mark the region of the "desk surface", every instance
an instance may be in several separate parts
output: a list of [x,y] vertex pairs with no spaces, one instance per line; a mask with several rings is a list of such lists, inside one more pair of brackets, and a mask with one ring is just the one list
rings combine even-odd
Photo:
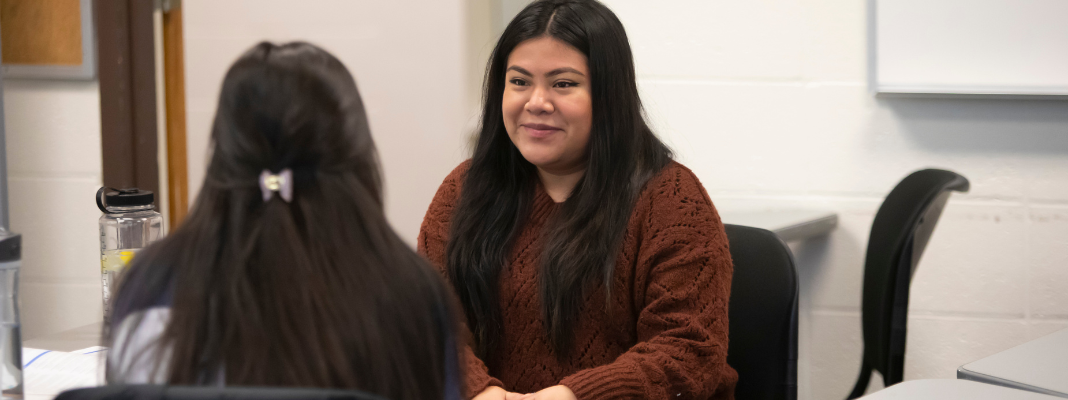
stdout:
[[101,345],[102,321],[61,332],[32,339],[23,342],[23,347],[42,349],[47,350],[68,352],[80,349]]
[[748,210],[742,209],[720,209],[720,213],[723,223],[728,224],[751,226],[772,231],[785,241],[799,240],[822,235],[829,233],[837,226],[838,218],[836,213],[827,211],[809,210],[772,209],[768,210],[752,209]]
[[912,400],[1056,400],[1052,396],[959,379],[931,379],[906,381],[860,398],[866,400],[889,400],[893,399]]
[[1068,397],[1068,328],[962,366],[958,370],[958,378],[1021,389],[1063,397]]

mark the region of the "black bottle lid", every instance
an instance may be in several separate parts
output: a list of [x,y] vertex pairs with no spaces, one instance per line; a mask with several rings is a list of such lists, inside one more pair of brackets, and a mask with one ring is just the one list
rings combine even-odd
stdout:
[[0,228],[0,263],[14,261],[19,261],[21,256],[21,236],[19,235],[4,231]]
[[109,206],[118,207],[143,206],[152,205],[154,202],[154,193],[150,191],[134,188],[116,189],[105,187],[101,187],[96,196],[97,204],[101,211],[105,213],[110,212],[105,208]]

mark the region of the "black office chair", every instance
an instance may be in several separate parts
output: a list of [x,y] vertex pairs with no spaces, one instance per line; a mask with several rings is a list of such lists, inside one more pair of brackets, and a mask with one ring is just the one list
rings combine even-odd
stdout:
[[903,377],[909,286],[919,260],[952,191],[968,192],[969,180],[953,172],[935,169],[926,169],[912,173],[901,181],[890,193],[880,207],[873,222],[866,254],[862,301],[863,358],[859,377],[848,399],[853,399],[863,395],[868,385],[873,369],[881,373],[885,387],[901,382]]
[[108,385],[100,387],[77,389],[66,391],[57,396],[55,400],[386,400],[382,397],[355,390],[320,389],[310,388],[254,387],[178,386],[152,385]]
[[729,341],[727,361],[738,373],[739,379],[734,396],[740,400],[795,400],[797,396],[798,280],[791,251],[779,237],[767,230],[740,225],[725,225],[734,269],[729,306]]

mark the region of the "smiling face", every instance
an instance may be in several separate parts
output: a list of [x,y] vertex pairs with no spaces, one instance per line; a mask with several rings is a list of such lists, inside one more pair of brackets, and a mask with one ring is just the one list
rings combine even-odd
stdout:
[[575,173],[584,170],[592,120],[592,109],[589,74],[586,57],[576,49],[554,38],[544,36],[524,41],[516,46],[509,56],[507,63],[506,80],[502,101],[503,120],[510,139],[526,159],[543,171],[558,175]]

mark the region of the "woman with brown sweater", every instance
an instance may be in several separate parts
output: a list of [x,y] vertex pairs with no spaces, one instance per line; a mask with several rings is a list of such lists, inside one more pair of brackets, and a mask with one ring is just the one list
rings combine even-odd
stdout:
[[732,266],[723,225],[705,190],[691,171],[671,159],[671,153],[649,129],[642,116],[631,52],[622,24],[610,10],[594,0],[542,0],[531,3],[507,26],[490,59],[487,73],[481,129],[472,159],[460,165],[445,179],[430,206],[420,232],[418,248],[446,277],[464,309],[472,339],[463,360],[465,397],[480,399],[732,399],[737,374],[726,362],[728,339],[727,315]]

